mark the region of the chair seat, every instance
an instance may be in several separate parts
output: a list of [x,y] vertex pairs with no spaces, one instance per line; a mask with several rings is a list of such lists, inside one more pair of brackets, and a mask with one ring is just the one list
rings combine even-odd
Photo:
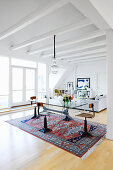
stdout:
[[50,115],[48,111],[43,111],[39,113],[43,116],[49,116]]
[[76,116],[88,118],[92,118],[95,117],[91,114],[87,113],[81,113],[77,115]]

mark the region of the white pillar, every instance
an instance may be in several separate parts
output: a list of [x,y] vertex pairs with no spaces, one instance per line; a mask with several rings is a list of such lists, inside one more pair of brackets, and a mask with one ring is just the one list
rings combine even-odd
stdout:
[[35,73],[35,91],[36,97],[38,100],[38,63],[37,61],[37,65]]
[[74,90],[78,89],[77,88],[77,65],[74,65]]
[[23,68],[23,90],[22,88],[23,92],[23,95],[22,104],[25,104],[26,102],[26,68]]
[[9,94],[8,107],[11,107],[12,105],[12,73],[11,60],[11,56],[9,56]]
[[108,30],[106,34],[107,44],[107,133],[106,137],[109,139],[113,140],[113,30],[109,30],[109,32]]
[[49,65],[46,64],[46,97],[47,95],[46,101],[48,104],[49,100]]

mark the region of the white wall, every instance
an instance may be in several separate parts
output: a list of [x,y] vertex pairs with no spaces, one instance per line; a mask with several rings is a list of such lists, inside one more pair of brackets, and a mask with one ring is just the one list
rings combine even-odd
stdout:
[[104,61],[98,61],[100,62],[95,62],[91,63],[91,62],[89,63],[79,64],[77,68],[77,72],[76,74],[77,78],[90,78],[90,87],[92,90],[92,94],[93,96],[98,95],[104,94],[105,96],[107,93],[107,84],[106,80],[107,82],[106,75],[106,62]]
[[61,82],[61,79],[60,82],[59,87],[57,88],[62,89],[66,89],[67,85],[67,82],[73,82],[76,89],[76,82],[77,78],[90,78],[90,86],[92,90],[92,96],[104,94],[105,96],[107,93],[107,87],[106,70],[106,62],[104,61],[99,61],[97,62],[90,62],[82,64],[78,64],[77,67],[75,64],[75,69],[71,70],[70,75],[69,73],[67,77],[64,78],[66,79]]
[[75,76],[75,68],[73,67],[69,68],[66,68],[65,74],[61,77],[60,81],[57,83],[55,87],[61,90],[63,90],[67,89],[67,82],[73,82],[74,84]]

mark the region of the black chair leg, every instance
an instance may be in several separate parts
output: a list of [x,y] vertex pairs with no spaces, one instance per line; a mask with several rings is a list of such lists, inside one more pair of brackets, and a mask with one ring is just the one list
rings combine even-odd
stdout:
[[47,119],[45,114],[44,121],[44,128],[43,128],[38,131],[45,133],[51,131],[53,131],[47,127]]
[[34,107],[34,116],[30,119],[33,119],[37,117],[36,111],[36,107]]
[[91,137],[92,136],[87,130],[87,121],[85,117],[84,124],[84,131],[81,133],[80,131],[81,137]]

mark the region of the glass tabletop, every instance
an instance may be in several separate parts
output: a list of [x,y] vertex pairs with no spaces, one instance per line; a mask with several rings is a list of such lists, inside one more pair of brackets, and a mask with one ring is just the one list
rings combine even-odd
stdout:
[[87,101],[83,100],[77,101],[70,101],[72,102],[68,101],[70,102],[65,102],[62,100],[49,99],[48,101],[43,102],[43,104],[54,106],[62,107],[67,108],[74,109],[78,109],[83,106],[86,105],[87,105]]

